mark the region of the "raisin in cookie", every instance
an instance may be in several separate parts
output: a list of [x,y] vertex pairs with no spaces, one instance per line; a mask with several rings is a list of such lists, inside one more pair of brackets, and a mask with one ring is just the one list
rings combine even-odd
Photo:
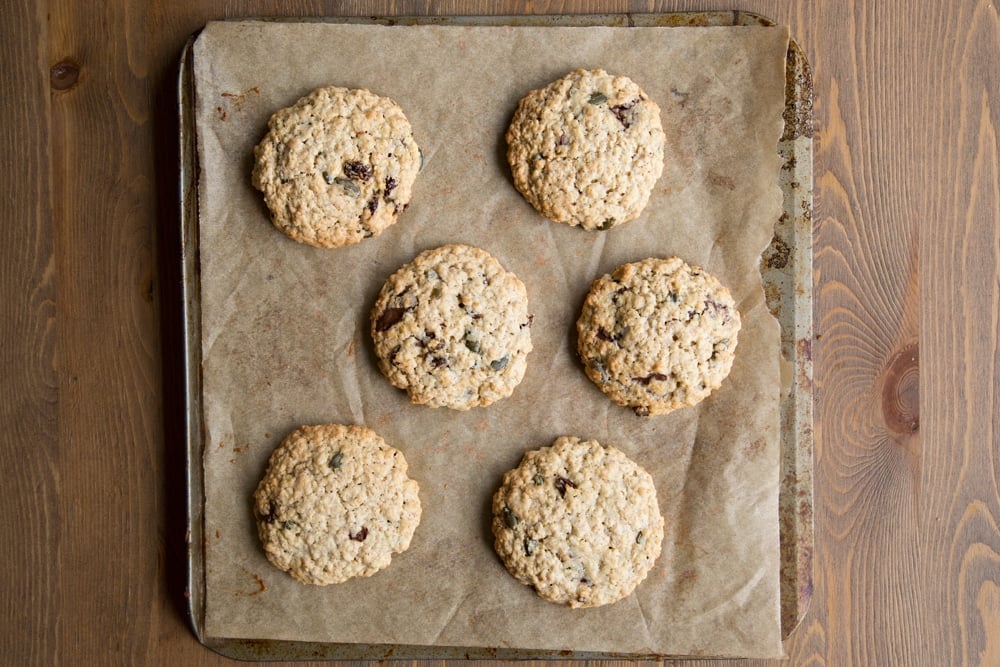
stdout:
[[353,577],[367,577],[389,566],[392,555],[408,548],[421,516],[417,482],[407,477],[407,463],[402,453],[386,444],[374,431],[364,427],[327,424],[315,426],[303,426],[290,434],[272,453],[267,470],[254,495],[253,510],[266,556],[273,565],[305,584],[325,585],[342,582]]
[[658,506],[654,484],[650,475],[618,449],[575,437],[560,437],[550,446],[527,452],[517,468],[507,472],[492,502],[495,549],[510,573],[520,582],[534,587],[541,598],[573,607],[592,607],[613,603],[629,595],[646,576],[660,553],[665,524]]
[[477,406],[484,406],[510,395],[525,375],[527,354],[532,350],[526,288],[521,281],[484,250],[466,245],[446,245],[420,253],[413,261],[397,270],[384,284],[371,314],[371,332],[380,370],[393,385],[406,390],[413,403],[464,410]]
[[681,407],[694,405],[706,398],[730,373],[742,320],[729,291],[714,277],[697,267],[691,267],[678,257],[666,259],[651,258],[622,266],[593,282],[577,323],[579,354],[589,378],[618,405],[630,407],[640,416],[663,414]]
[[273,114],[268,123],[269,131],[254,150],[255,164],[252,175],[253,186],[262,191],[275,226],[294,240],[318,247],[329,248],[349,245],[379,234],[396,221],[397,214],[407,207],[420,163],[420,153],[409,122],[400,107],[392,100],[361,89],[326,87],[315,90],[292,105]]
[[647,204],[654,185],[663,172],[665,135],[661,125],[659,107],[628,77],[611,75],[602,70],[587,71],[578,69],[542,89],[532,91],[521,99],[506,134],[509,161],[515,186],[540,214],[549,219],[590,230],[608,229],[638,217]]

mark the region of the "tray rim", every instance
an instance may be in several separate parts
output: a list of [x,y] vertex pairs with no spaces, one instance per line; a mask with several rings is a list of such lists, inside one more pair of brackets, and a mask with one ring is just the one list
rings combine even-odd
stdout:
[[[781,637],[784,642],[804,618],[812,596],[813,505],[812,364],[812,88],[811,69],[800,46],[790,38],[786,82],[786,123],[791,112],[805,122],[789,135],[788,126],[777,147],[785,162],[779,180],[782,188],[784,213],[776,224],[774,241],[762,256],[762,282],[785,287],[777,299],[768,298],[768,306],[781,323],[782,357],[792,367],[793,381],[781,404],[782,442],[779,518],[781,525]],[[675,655],[539,650],[514,648],[332,643],[210,637],[204,632],[205,563],[203,523],[204,477],[202,463],[204,429],[201,416],[200,283],[198,243],[198,171],[192,51],[198,32],[190,36],[181,54],[177,81],[181,242],[180,247],[182,320],[184,327],[182,376],[185,390],[186,526],[187,579],[184,593],[190,627],[201,644],[225,656],[245,660],[316,659],[648,659],[707,657]],[[355,23],[400,26],[418,25],[663,27],[772,26],[776,23],[756,13],[736,10],[649,13],[456,16],[413,16],[237,18],[233,21]],[[791,271],[767,258],[778,242],[795,253]],[[793,311],[784,322],[779,316],[785,310]],[[786,522],[781,519],[790,512],[795,516]]]

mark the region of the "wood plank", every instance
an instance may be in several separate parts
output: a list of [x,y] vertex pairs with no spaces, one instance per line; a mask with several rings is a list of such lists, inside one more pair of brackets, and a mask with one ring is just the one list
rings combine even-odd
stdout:
[[162,454],[157,278],[155,259],[156,206],[148,72],[150,67],[147,16],[142,3],[113,2],[93,5],[62,1],[51,3],[49,61],[75,69],[52,98],[52,164],[57,271],[60,366],[59,436],[62,479],[59,500],[62,585],[57,644],[63,657],[79,664],[142,664],[153,653],[158,632],[154,601],[161,575],[159,560]]
[[920,98],[915,114],[928,119],[919,157],[924,190],[915,192],[921,229],[920,421],[923,465],[921,480],[919,543],[924,566],[919,578],[927,583],[922,598],[933,611],[935,620],[926,639],[929,664],[1000,665],[1000,383],[1000,329],[1000,149],[1000,24],[995,3],[982,0],[962,3],[960,7],[935,7],[925,36],[926,65],[920,67],[920,88],[935,92]]
[[816,230],[817,338],[814,348],[816,387],[816,478],[826,482],[817,486],[817,550],[814,597],[825,641],[821,664],[917,664],[926,616],[919,605],[919,555],[916,549],[919,469],[919,435],[894,415],[916,413],[915,392],[903,393],[899,388],[917,385],[916,370],[909,353],[917,338],[917,227],[904,193],[915,186],[908,158],[918,142],[912,127],[913,60],[921,55],[909,32],[920,26],[897,20],[908,13],[902,3],[839,4],[815,26],[816,48],[820,53],[845,55],[818,64],[816,109],[821,129],[816,173],[817,221]]
[[13,664],[53,664],[59,651],[54,620],[58,615],[62,576],[58,565],[62,517],[58,501],[61,477],[57,412],[56,295],[49,165],[49,71],[44,2],[17,1],[6,5],[0,28],[0,58],[5,64],[0,103],[2,150],[0,154],[0,171],[4,176],[5,219],[0,228],[0,300],[4,305],[0,328],[0,450],[0,467],[7,503],[6,520],[0,522],[0,540],[5,546],[4,594],[0,598],[0,654]]

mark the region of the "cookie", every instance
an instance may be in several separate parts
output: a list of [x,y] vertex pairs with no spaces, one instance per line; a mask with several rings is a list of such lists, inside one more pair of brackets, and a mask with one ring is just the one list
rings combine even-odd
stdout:
[[509,572],[519,581],[534,588],[543,599],[573,607],[593,607],[613,603],[629,595],[647,575],[660,553],[665,526],[658,505],[652,476],[616,448],[575,437],[560,437],[550,446],[527,452],[517,468],[507,472],[492,501],[492,527],[496,551]]
[[452,244],[424,251],[411,262],[398,269],[384,284],[371,313],[370,326],[380,370],[393,386],[406,390],[412,403],[462,410],[488,405],[511,394],[524,377],[528,354],[532,348],[526,288],[521,281],[484,250],[475,247]]
[[252,185],[262,192],[275,226],[295,241],[322,248],[346,246],[377,235],[396,222],[397,216],[409,203],[421,158],[410,124],[399,105],[392,100],[361,89],[325,87],[316,90],[270,116],[267,134],[254,149],[255,163],[252,174]]
[[646,206],[653,188],[663,171],[665,135],[661,124],[659,107],[628,77],[611,75],[602,70],[585,71],[579,68],[544,88],[532,91],[521,99],[506,134],[508,158],[516,188],[541,215],[554,221],[593,230],[609,229],[638,217]]
[[408,548],[421,516],[417,482],[407,477],[407,463],[402,453],[386,444],[374,431],[364,427],[328,424],[300,427],[284,439],[271,455],[267,469],[253,496],[253,510],[264,551],[269,561],[301,583],[320,585],[339,583],[354,577],[367,577],[389,566],[392,555]]
[[651,258],[620,266],[613,273],[594,280],[577,323],[579,355],[589,378],[617,404],[631,408],[640,416],[664,414],[678,408],[697,404],[718,388],[729,373],[734,359],[741,319],[730,292],[712,275],[673,256],[668,259]]

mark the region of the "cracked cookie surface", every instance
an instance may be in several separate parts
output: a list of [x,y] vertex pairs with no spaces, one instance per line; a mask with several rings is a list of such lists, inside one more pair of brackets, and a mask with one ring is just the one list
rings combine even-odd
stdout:
[[572,607],[593,607],[613,603],[631,594],[652,568],[661,550],[664,528],[651,475],[620,451],[592,440],[561,436],[550,446],[527,452],[518,466],[506,473],[492,501],[494,547],[509,572],[520,582],[533,587],[541,598]]
[[715,277],[677,257],[667,259],[651,258],[620,266],[612,273],[594,281],[587,296],[577,323],[579,355],[589,378],[617,404],[631,408],[640,416],[664,414],[679,408],[697,404],[720,386],[731,370],[742,321],[731,294]]
[[665,135],[661,124],[659,107],[628,77],[611,75],[602,70],[587,71],[579,69],[541,89],[531,91],[521,99],[506,134],[508,160],[516,188],[541,215],[552,220],[590,230],[609,229],[638,217],[646,206],[653,188],[663,171]]
[[420,153],[410,124],[399,105],[392,100],[363,89],[323,87],[301,98],[293,105],[275,112],[268,121],[268,132],[254,150],[253,186],[262,192],[274,226],[296,241],[317,247],[330,248],[353,244],[375,236],[394,223],[411,199],[413,185],[420,167]]
[[322,585],[342,582],[353,577],[368,577],[389,566],[392,555],[407,550],[421,517],[418,483],[408,477],[406,461],[402,453],[386,444],[374,431],[365,427],[325,424],[301,427],[287,436],[271,455],[267,469],[254,494],[253,511],[266,557],[276,567],[287,572],[300,583]]
[[524,377],[528,354],[532,349],[526,288],[521,281],[484,250],[466,245],[452,244],[424,251],[389,277],[382,288],[371,313],[371,333],[381,373],[395,386],[406,390],[412,403],[462,410],[488,405],[511,394]]

